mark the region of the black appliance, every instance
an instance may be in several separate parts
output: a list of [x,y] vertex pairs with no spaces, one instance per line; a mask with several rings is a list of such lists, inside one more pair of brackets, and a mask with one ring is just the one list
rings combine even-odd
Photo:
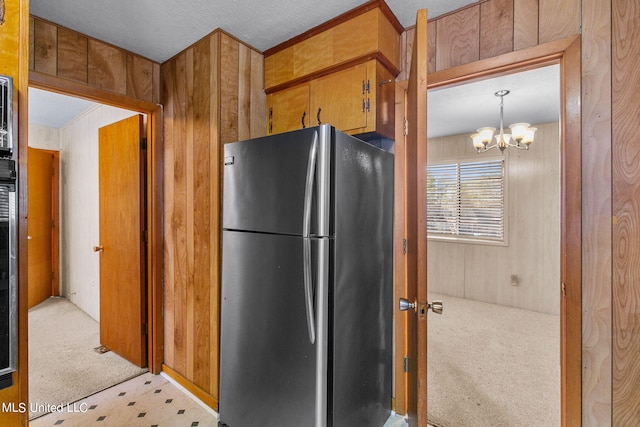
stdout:
[[12,124],[13,84],[11,77],[0,76],[0,389],[12,386],[12,373],[16,370],[17,340],[17,237],[16,210],[17,204],[16,193],[16,168],[15,161],[11,159],[13,144]]

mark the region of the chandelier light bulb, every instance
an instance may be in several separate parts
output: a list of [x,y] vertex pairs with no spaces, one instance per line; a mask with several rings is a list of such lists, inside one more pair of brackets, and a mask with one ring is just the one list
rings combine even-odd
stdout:
[[484,127],[477,129],[477,133],[471,135],[473,145],[478,153],[485,152],[494,148],[498,148],[502,153],[507,147],[512,147],[525,150],[528,150],[530,145],[533,141],[536,128],[531,127],[529,123],[516,123],[509,126],[511,133],[505,133],[504,130],[503,110],[504,106],[504,97],[511,92],[508,90],[499,90],[494,95],[500,98],[500,127],[499,131],[495,136],[495,142],[491,143],[494,138],[494,134],[497,128],[491,127]]

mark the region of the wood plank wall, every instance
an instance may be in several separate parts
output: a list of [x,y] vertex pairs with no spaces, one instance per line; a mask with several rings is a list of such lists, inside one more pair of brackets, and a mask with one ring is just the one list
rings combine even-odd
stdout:
[[613,425],[618,426],[640,425],[640,263],[640,165],[640,143],[638,139],[640,110],[640,47],[637,42],[640,37],[640,4],[636,1],[612,0],[613,31],[612,72],[612,149],[613,193],[612,197],[613,215],[613,357]]
[[583,48],[582,73],[582,107],[583,123],[582,127],[583,205],[583,285],[583,426],[612,426],[612,314],[613,310],[612,297],[612,164],[611,159],[612,139],[611,108],[612,104],[611,81],[611,0],[582,0],[582,44]]
[[[443,70],[551,41],[557,40],[580,33],[580,0],[570,0],[559,2],[552,0],[485,0],[429,21],[428,25],[429,39],[428,53],[429,61],[428,65],[430,73]],[[402,53],[404,62],[410,59],[412,32],[411,28],[403,34]],[[398,79],[406,78],[404,71],[408,69],[405,65]]]
[[220,220],[221,150],[224,143],[264,135],[266,99],[263,88],[263,59],[261,54],[222,31],[217,30],[163,64],[161,68],[165,131],[164,135],[165,199],[165,272],[164,276],[165,296],[165,364],[173,375],[177,376],[210,405],[217,409],[218,395],[220,265]]
[[130,52],[33,16],[30,19],[30,33],[29,70],[79,83],[85,84],[89,87],[108,91],[144,101],[156,103],[160,103],[160,64]]
[[[637,70],[639,66],[639,45],[629,42],[639,37],[640,9],[636,3],[623,0],[487,0],[429,21],[429,73],[582,33],[582,83],[583,265],[583,331],[582,424],[586,426],[640,425],[640,344],[640,267],[636,261],[640,256],[640,187],[639,146],[633,136],[638,134],[640,79]],[[411,57],[412,28],[403,34],[402,61]],[[398,80],[407,79],[404,65]]]

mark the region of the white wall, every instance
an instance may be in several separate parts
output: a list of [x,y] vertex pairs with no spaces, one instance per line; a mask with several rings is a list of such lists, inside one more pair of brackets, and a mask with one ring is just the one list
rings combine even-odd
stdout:
[[28,132],[28,147],[54,151],[60,151],[60,130],[56,128],[29,123]]
[[[560,278],[560,167],[559,133],[558,123],[537,125],[536,138],[529,151],[506,149],[507,156],[508,246],[454,243],[429,240],[427,249],[428,265],[428,291],[437,293],[552,314],[559,314]],[[499,155],[496,150],[480,155],[473,149],[469,135],[464,135],[429,139],[428,144],[428,162]],[[517,275],[519,280],[518,286],[511,285],[511,274]]]
[[100,306],[99,297],[99,254],[93,251],[93,247],[100,244],[99,231],[98,133],[99,128],[131,116],[136,113],[108,106],[101,105],[88,111],[68,124],[60,130],[60,204],[61,208],[60,223],[60,272],[61,294],[67,298],[97,321],[99,321]]

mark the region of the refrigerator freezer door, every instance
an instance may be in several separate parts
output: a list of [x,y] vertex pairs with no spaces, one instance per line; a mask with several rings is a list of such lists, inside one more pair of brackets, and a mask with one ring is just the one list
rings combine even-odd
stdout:
[[335,193],[335,275],[333,293],[333,394],[332,399],[333,427],[359,427],[382,426],[390,414],[392,382],[393,249],[392,233],[393,227],[393,156],[387,153],[342,134],[337,134],[335,144],[335,178],[337,183]]
[[314,426],[316,395],[316,346],[310,342],[305,309],[305,295],[303,275],[303,239],[299,237],[228,231],[223,232],[223,247],[221,331],[220,390],[219,412],[221,422],[231,427]]
[[[256,139],[226,144],[224,150],[223,228],[229,230],[239,230],[302,236],[306,230],[305,213],[309,213],[307,229],[311,235],[328,235],[327,217],[321,213],[328,213],[329,194],[328,182],[330,178],[326,161],[331,148],[330,139],[334,129],[326,125]],[[325,225],[319,225],[319,218]],[[305,206],[311,209],[305,212]],[[311,179],[310,185],[306,184]]]

